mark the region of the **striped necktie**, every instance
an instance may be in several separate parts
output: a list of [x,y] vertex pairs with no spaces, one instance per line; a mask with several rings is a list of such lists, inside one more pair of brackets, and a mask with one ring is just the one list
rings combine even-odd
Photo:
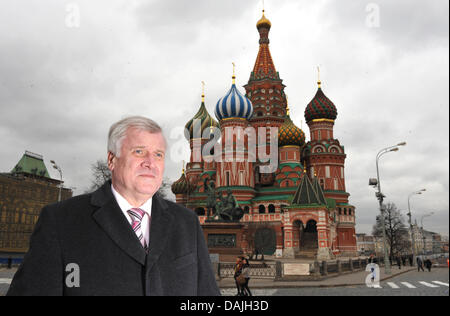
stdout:
[[145,240],[141,227],[142,220],[146,212],[141,209],[137,208],[133,208],[127,211],[130,216],[132,220],[132,227],[143,247],[146,252],[148,251],[148,246]]

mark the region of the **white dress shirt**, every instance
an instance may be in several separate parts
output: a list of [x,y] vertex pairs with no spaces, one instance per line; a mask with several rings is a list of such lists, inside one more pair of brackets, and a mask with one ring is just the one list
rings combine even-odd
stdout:
[[[141,230],[147,244],[149,246],[149,219],[151,215],[152,203],[152,198],[148,199],[143,205],[138,208],[145,212],[145,213],[141,223]],[[128,210],[135,208],[119,193],[114,189],[113,185],[111,185],[111,189],[114,196],[120,208],[130,224],[132,224],[132,217],[128,214]]]

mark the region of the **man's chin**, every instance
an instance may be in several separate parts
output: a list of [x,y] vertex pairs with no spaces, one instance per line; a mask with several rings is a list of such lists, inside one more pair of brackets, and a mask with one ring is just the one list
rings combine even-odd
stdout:
[[139,185],[136,189],[136,190],[139,194],[149,196],[153,196],[159,189],[160,185],[156,185],[153,183],[154,184]]

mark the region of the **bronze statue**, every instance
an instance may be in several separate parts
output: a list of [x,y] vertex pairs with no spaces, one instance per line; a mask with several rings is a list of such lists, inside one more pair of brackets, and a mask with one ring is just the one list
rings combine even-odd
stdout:
[[222,194],[216,192],[215,185],[214,181],[210,181],[208,185],[206,178],[204,181],[204,186],[207,197],[206,206],[209,214],[214,214],[208,218],[211,220],[238,221],[243,217],[244,212],[239,206],[238,202],[232,193],[230,189],[227,190],[227,196],[222,196]]

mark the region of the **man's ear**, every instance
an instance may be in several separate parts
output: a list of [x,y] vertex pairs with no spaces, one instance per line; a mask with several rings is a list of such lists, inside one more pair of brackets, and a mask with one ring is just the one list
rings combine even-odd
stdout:
[[107,162],[108,168],[111,172],[114,168],[114,162],[116,158],[116,157],[112,152],[108,152]]

